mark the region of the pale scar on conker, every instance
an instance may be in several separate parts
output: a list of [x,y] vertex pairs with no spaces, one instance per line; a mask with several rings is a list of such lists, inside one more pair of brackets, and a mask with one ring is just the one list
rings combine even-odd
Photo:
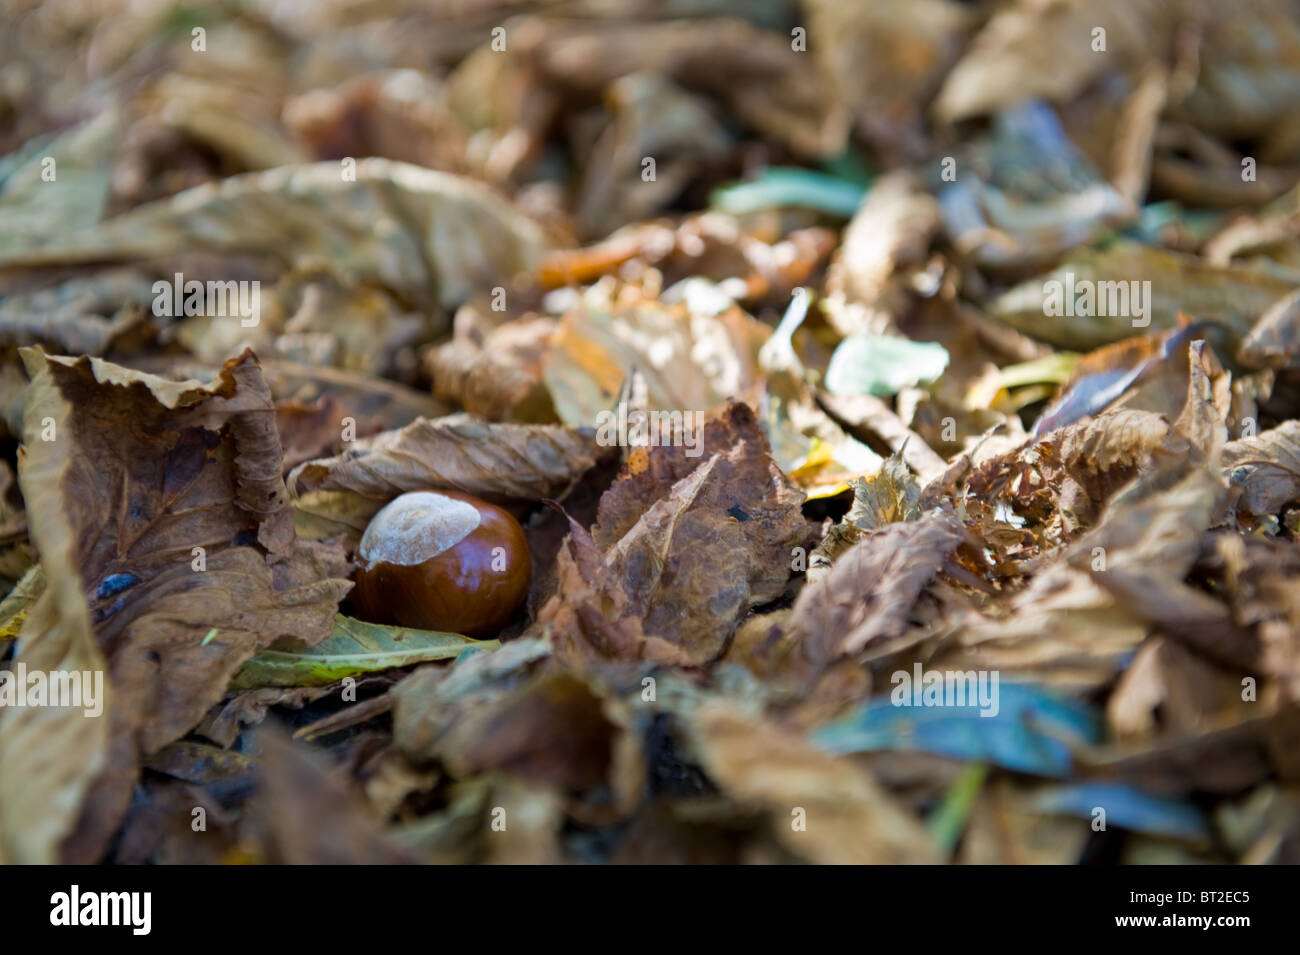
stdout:
[[481,636],[492,634],[511,619],[526,598],[531,576],[531,560],[525,533],[516,519],[503,509],[466,494],[450,491],[419,491],[402,494],[377,513],[368,526],[358,547],[356,585],[351,595],[357,615],[371,622]]

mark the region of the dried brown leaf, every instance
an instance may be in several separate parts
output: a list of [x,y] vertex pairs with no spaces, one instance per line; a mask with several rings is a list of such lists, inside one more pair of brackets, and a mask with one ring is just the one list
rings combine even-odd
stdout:
[[[214,384],[168,382],[95,359],[58,358],[27,350],[23,355],[33,379],[26,410],[27,448],[19,475],[49,585],[20,633],[18,659],[32,667],[104,670],[108,699],[102,718],[88,720],[77,710],[13,710],[0,721],[0,759],[6,763],[5,779],[27,779],[23,790],[46,805],[41,811],[9,801],[1,821],[6,843],[18,858],[52,860],[80,810],[80,826],[66,848],[69,857],[86,862],[98,858],[121,818],[142,756],[185,734],[220,699],[232,674],[256,651],[282,639],[310,645],[324,638],[348,584],[342,550],[295,539],[287,495],[279,475],[281,455],[269,393],[251,353],[229,361]],[[46,732],[65,735],[65,746],[18,748],[27,727],[47,722]]]
[[867,532],[860,541],[836,560],[830,571],[804,588],[794,606],[790,634],[812,661],[825,665],[842,656],[852,655],[902,635],[907,629],[910,614],[920,593],[962,542],[966,531],[953,516],[934,512],[911,522],[889,524]]
[[806,861],[827,864],[932,864],[940,861],[937,850],[921,823],[865,773],[846,759],[822,752],[797,735],[723,705],[705,705],[688,720],[687,734],[705,772],[740,806],[763,811],[771,820],[771,832],[787,851]]
[[294,469],[287,481],[299,510],[312,516],[318,534],[345,533],[348,545],[355,545],[370,518],[393,497],[408,491],[438,489],[462,491],[505,505],[530,504],[548,498],[560,498],[602,457],[602,451],[593,438],[562,426],[486,423],[463,414],[432,420],[421,418],[405,427],[358,441],[338,457],[308,462]]
[[664,445],[635,451],[601,502],[597,523],[590,534],[572,520],[569,544],[561,553],[557,594],[538,612],[538,628],[565,654],[654,659],[682,664],[701,664],[717,657],[746,612],[781,595],[792,573],[794,549],[808,544],[814,529],[799,512],[803,497],[787,483],[774,464],[751,409],[734,403],[720,420],[710,421],[702,431],[702,454],[691,456],[686,448]]

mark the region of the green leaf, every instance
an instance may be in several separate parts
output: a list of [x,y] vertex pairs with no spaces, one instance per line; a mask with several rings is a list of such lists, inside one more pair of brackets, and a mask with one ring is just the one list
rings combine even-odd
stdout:
[[232,690],[274,686],[322,686],[350,676],[431,661],[455,658],[467,649],[496,649],[498,641],[476,641],[459,634],[372,624],[339,614],[335,616],[331,635],[315,647],[299,652],[264,650],[252,657],[235,676],[231,684]]
[[983,785],[988,772],[988,765],[980,763],[966,765],[945,795],[943,801],[928,820],[927,825],[937,844],[948,854],[952,852],[964,831],[978,795]]
[[1071,352],[1058,352],[1050,355],[1001,368],[998,373],[999,384],[1007,389],[1033,384],[1064,384],[1071,376],[1080,356]]
[[890,396],[909,386],[937,379],[946,368],[949,358],[945,348],[938,343],[916,342],[901,337],[865,334],[854,334],[844,339],[833,353],[826,374],[826,387],[830,392],[841,395],[868,394],[880,397]]

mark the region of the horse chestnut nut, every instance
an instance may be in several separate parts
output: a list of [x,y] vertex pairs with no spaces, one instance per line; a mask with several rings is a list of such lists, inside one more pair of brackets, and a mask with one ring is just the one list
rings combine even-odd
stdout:
[[523,528],[507,511],[469,495],[450,491],[423,491],[401,494],[376,514],[362,536],[357,556],[358,569],[352,599],[357,615],[372,622],[479,636],[496,631],[513,617],[527,595],[531,574],[531,558]]

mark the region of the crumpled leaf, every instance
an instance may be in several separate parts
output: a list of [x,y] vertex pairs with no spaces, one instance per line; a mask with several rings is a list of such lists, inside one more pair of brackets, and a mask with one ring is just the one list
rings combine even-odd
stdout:
[[[17,659],[35,667],[104,670],[108,701],[101,719],[85,719],[79,710],[12,710],[0,717],[0,779],[23,780],[23,799],[6,799],[0,825],[6,852],[23,861],[60,859],[60,842],[77,825],[62,858],[97,859],[122,817],[142,757],[189,731],[221,696],[232,674],[257,650],[283,638],[309,645],[325,637],[340,600],[350,587],[343,553],[337,547],[295,540],[287,493],[279,476],[280,450],[269,393],[251,353],[230,360],[212,385],[165,381],[95,359],[50,357],[30,349],[22,354],[33,379],[24,416],[26,448],[19,474],[48,585],[20,633]],[[40,724],[66,742],[56,749],[26,744],[26,733]]]
[[[1028,497],[1022,507],[1040,521],[1038,496],[1046,493],[1056,535],[1069,535],[1064,550],[1023,588],[960,623],[951,644],[936,658],[936,664],[997,670],[1054,684],[1096,687],[1111,680],[1154,626],[1204,641],[1228,627],[1229,613],[1224,604],[1184,582],[1198,555],[1200,541],[1220,507],[1226,491],[1216,473],[1225,428],[1213,404],[1209,379],[1205,373],[1203,342],[1189,348],[1189,381],[1185,408],[1171,427],[1164,418],[1136,412],[1110,411],[1086,425],[1072,425],[1058,432],[1056,450],[1067,463],[1064,475],[1045,483],[1035,464],[1008,482]],[[1013,546],[1020,549],[1033,532],[1014,531]],[[981,482],[977,492],[989,497],[990,487]],[[1080,535],[1076,520],[1091,528]]]
[[[1175,372],[1169,376],[1176,383],[1169,390],[1178,403],[1173,407],[1148,409],[1167,412],[1172,417],[1181,407],[1186,391],[1185,374],[1187,363],[1180,351],[1195,335],[1204,334],[1205,325],[1193,324],[1177,330],[1125,340],[1102,348],[1084,357],[1077,363],[1069,381],[1064,384],[1060,395],[1036,421],[1031,433],[1036,438],[1055,429],[1100,412],[1114,403],[1132,387],[1163,372]],[[1147,407],[1148,402],[1128,403],[1128,408]]]
[[458,402],[468,413],[493,421],[546,424],[557,422],[554,402],[543,380],[544,361],[557,324],[548,318],[512,322],[492,329],[480,341],[472,334],[462,335],[458,317],[455,340],[426,353],[425,360],[437,396]]
[[891,523],[911,520],[919,516],[920,487],[918,481],[904,465],[902,453],[897,453],[887,458],[880,473],[870,479],[859,479],[854,485],[854,501],[844,520],[860,530],[869,531]]
[[1288,420],[1276,427],[1252,436],[1243,437],[1225,444],[1223,451],[1224,474],[1232,489],[1234,512],[1257,518],[1276,514],[1283,505],[1300,497],[1300,422]]
[[570,538],[560,553],[557,594],[539,611],[534,633],[546,636],[563,656],[661,660],[687,664],[701,664],[719,655],[732,631],[748,609],[774,599],[783,591],[792,571],[794,548],[807,545],[812,528],[800,514],[801,495],[782,480],[749,407],[733,403],[722,418],[704,426],[700,456],[688,456],[685,448],[666,445],[636,450],[601,501],[597,523],[589,532],[570,518]]
[[796,600],[790,627],[792,637],[814,662],[828,663],[841,655],[854,655],[904,634],[916,598],[964,539],[964,530],[956,519],[946,514],[932,514],[906,523],[890,523],[865,533],[859,541],[836,559],[830,570],[808,584]]
[[316,532],[323,535],[344,533],[350,546],[355,546],[371,517],[392,498],[409,490],[457,490],[503,504],[531,503],[548,498],[561,498],[602,455],[594,439],[569,428],[547,425],[489,424],[461,414],[433,420],[420,418],[408,426],[353,443],[344,455],[308,462],[294,469],[287,482],[298,509],[324,525]]

